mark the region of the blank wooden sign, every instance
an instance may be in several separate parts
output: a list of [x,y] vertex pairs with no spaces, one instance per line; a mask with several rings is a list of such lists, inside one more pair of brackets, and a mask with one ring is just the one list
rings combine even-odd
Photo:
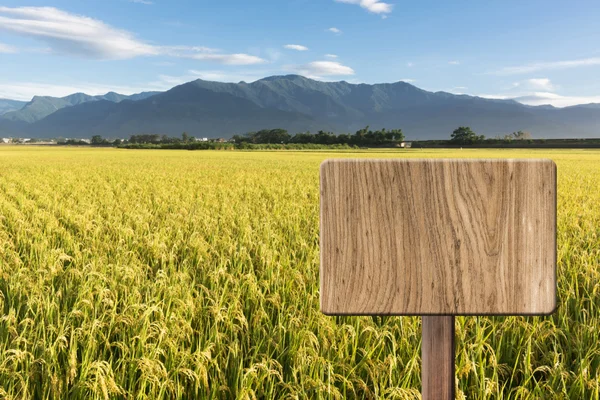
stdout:
[[368,160],[341,159],[324,161],[321,167],[321,309],[327,315],[548,315],[556,308],[556,165],[550,160],[490,159],[420,159]]

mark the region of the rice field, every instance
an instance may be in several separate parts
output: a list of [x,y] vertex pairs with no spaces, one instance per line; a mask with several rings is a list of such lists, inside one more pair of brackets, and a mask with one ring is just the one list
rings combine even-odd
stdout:
[[420,399],[420,317],[327,317],[319,312],[319,164],[329,157],[540,157],[553,159],[558,167],[558,311],[550,317],[456,317],[456,357],[457,399],[600,399],[600,151],[576,150],[413,150],[351,153],[303,152],[167,151],[0,146],[0,399]]

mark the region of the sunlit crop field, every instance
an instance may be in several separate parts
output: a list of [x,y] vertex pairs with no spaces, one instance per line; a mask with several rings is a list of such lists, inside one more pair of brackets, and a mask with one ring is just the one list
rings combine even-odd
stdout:
[[420,398],[420,317],[327,317],[319,312],[319,163],[329,157],[540,157],[553,159],[558,167],[558,311],[550,317],[458,317],[456,324],[456,370],[458,399],[600,399],[600,151],[462,150],[406,150],[354,153],[131,150],[0,146],[0,399],[187,399]]

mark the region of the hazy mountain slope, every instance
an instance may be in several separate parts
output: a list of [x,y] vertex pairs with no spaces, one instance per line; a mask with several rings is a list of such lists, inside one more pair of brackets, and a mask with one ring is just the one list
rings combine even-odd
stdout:
[[27,102],[7,99],[0,99],[0,115],[2,115],[8,112],[18,110],[24,106]]
[[31,125],[21,121],[14,121],[0,118],[0,137],[28,137],[31,133]]

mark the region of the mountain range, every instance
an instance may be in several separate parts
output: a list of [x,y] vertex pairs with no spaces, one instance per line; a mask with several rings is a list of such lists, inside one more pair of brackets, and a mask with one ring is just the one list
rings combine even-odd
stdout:
[[285,128],[291,133],[322,130],[351,133],[367,125],[373,128],[401,128],[408,139],[447,139],[457,126],[470,126],[476,132],[490,137],[501,136],[519,130],[530,131],[535,138],[563,138],[600,137],[600,103],[560,108],[549,106],[528,106],[513,100],[501,100],[439,92],[425,91],[405,82],[377,84],[353,84],[346,82],[322,82],[295,75],[268,77],[254,82],[227,83],[197,80],[180,85],[164,92],[148,92],[127,96],[112,92],[101,96],[91,96],[81,93],[59,98],[37,96],[17,110],[0,113],[0,134],[4,136],[59,137],[90,137],[97,134],[112,138],[126,138],[133,134],[148,133],[179,135],[184,131],[195,137],[225,137],[266,128]]

